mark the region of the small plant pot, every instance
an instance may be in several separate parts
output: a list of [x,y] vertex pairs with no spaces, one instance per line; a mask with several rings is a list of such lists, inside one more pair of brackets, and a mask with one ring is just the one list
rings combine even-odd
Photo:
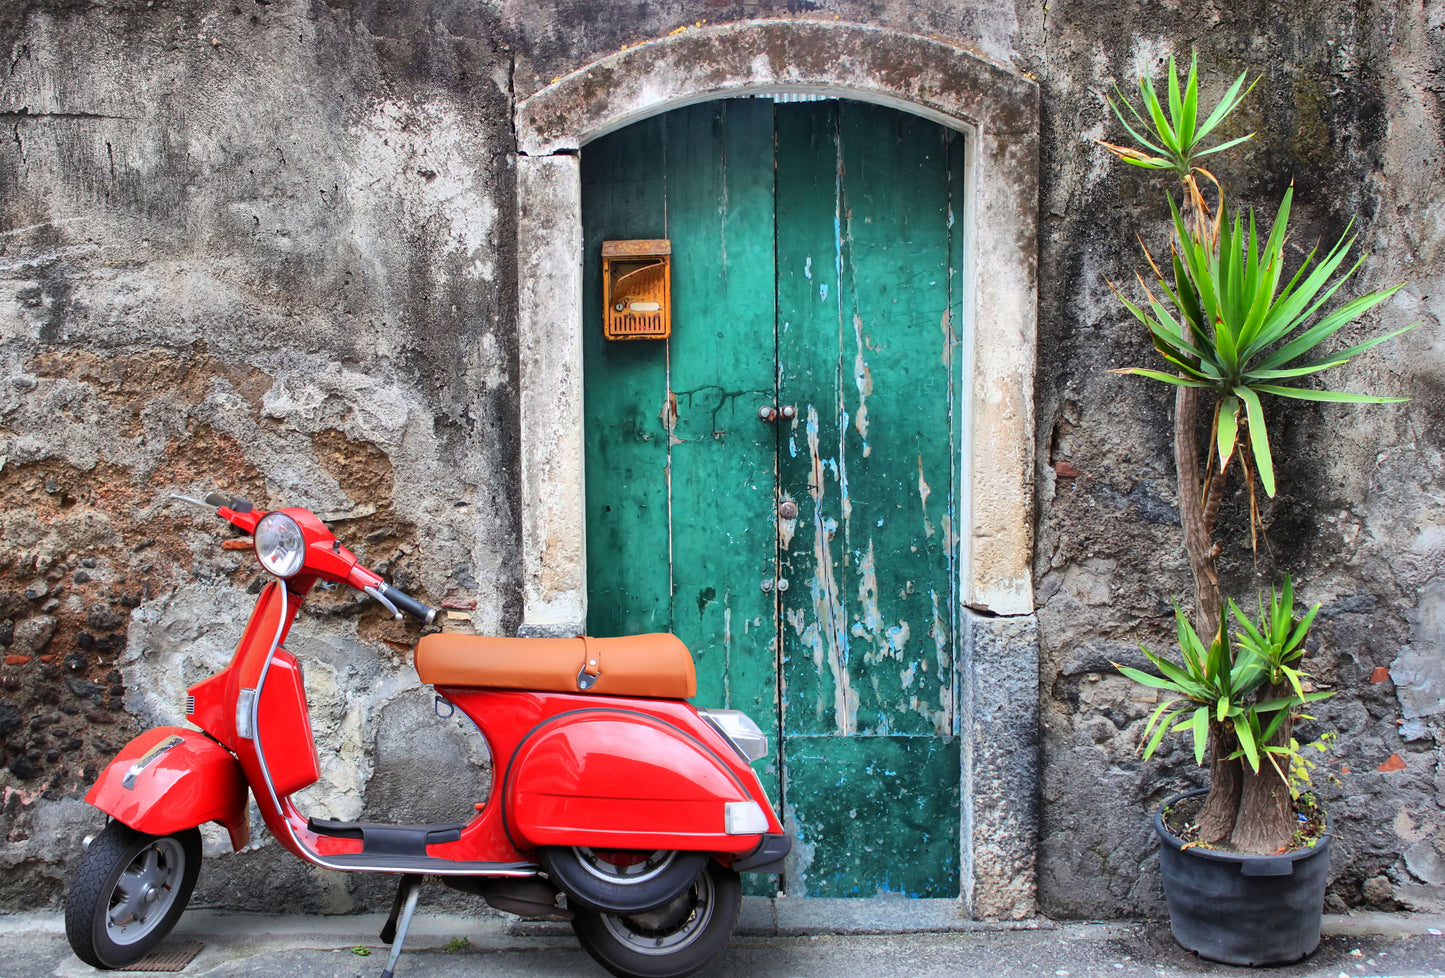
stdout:
[[[1327,819],[1325,835],[1311,848],[1268,857],[1188,847],[1165,826],[1162,811],[1154,819],[1155,830],[1160,839],[1160,865],[1173,934],[1178,944],[1210,960],[1233,965],[1252,966],[1287,964],[1302,960],[1319,945],[1324,895],[1328,875],[1331,826]],[[1165,809],[1186,798],[1206,793],[1203,788],[1169,798]]]

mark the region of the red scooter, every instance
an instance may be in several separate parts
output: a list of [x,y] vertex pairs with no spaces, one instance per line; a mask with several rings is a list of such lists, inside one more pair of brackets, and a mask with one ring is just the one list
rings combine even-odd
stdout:
[[401,880],[381,939],[393,946],[382,978],[392,977],[425,875],[483,898],[493,907],[527,917],[564,916],[589,954],[614,975],[653,978],[687,975],[709,962],[729,940],[740,908],[739,872],[778,872],[791,844],[748,762],[766,756],[766,738],[740,711],[696,709],[686,701],[697,689],[689,650],[671,634],[605,639],[510,639],[439,633],[423,636],[414,650],[418,677],[478,725],[494,759],[491,795],[467,824],[390,824],[307,818],[290,797],[320,777],[300,663],[283,645],[300,607],[313,586],[345,584],[364,592],[400,619],[403,612],[430,624],[437,613],[362,566],[315,515],[301,507],[261,513],[245,500],[212,493],[197,502],[248,534],[262,568],[278,579],[265,585],[228,667],[189,689],[185,713],[197,729],[161,726],[134,738],[102,773],[85,799],[109,816],[107,827],[90,841],[70,883],[66,904],[66,933],[77,956],[96,968],[122,968],[139,960],[171,930],[188,902],[199,871],[201,823],[219,822],[237,851],[248,843],[248,788],[272,836],[302,860],[333,870],[398,874]]

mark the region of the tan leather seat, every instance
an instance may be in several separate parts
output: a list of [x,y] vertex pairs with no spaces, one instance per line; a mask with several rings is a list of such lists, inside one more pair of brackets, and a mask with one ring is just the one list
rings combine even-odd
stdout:
[[[434,686],[481,687],[680,699],[696,694],[696,674],[692,658],[684,643],[672,634],[656,633],[613,638],[502,638],[438,633],[422,637],[415,650],[415,667],[422,681]],[[579,674],[585,672],[589,675],[579,685]]]

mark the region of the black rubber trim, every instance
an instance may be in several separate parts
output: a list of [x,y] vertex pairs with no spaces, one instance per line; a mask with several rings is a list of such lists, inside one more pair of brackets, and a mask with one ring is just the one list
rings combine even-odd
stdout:
[[357,822],[312,818],[307,821],[308,828],[319,835],[362,840],[364,855],[426,857],[426,846],[458,841],[464,825],[458,823],[440,823],[409,825]]
[[765,834],[757,849],[751,853],[733,862],[731,869],[740,872],[769,873],[779,873],[783,871],[783,860],[791,851],[793,840],[788,834]]
[[[523,747],[547,725],[565,718],[587,713],[612,714],[640,717],[672,730],[693,743],[710,755],[746,797],[752,797],[746,786],[715,750],[686,730],[671,722],[645,712],[610,706],[580,708],[556,714],[540,722],[522,737],[509,758],[503,781],[501,798],[505,799],[509,790],[512,771],[518,755]],[[521,846],[512,834],[504,804],[502,810],[502,826],[507,837],[514,847],[520,850]]]

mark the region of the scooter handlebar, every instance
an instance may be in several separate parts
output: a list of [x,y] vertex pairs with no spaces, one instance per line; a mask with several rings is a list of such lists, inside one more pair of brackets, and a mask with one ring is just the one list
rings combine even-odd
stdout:
[[439,612],[434,609],[401,591],[383,582],[377,588],[383,596],[400,610],[427,624],[432,624]]

